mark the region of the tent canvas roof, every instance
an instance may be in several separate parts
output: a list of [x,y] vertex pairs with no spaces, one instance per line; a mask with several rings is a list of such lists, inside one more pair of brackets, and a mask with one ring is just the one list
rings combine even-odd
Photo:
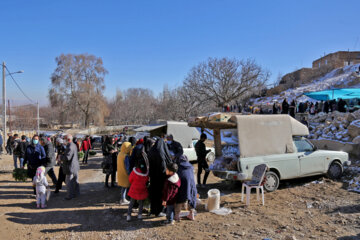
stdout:
[[344,99],[349,99],[360,98],[360,88],[345,88],[341,89],[336,89],[326,90],[314,92],[308,92],[303,94],[305,95],[316,100],[325,100],[323,101],[337,99],[341,98]]
[[189,127],[187,123],[188,122],[166,121],[166,124],[157,124],[144,126],[136,129],[133,131],[140,132],[150,132],[151,137],[152,136],[157,134],[161,128],[165,128],[166,126],[166,130],[164,129],[163,133],[169,134],[173,134],[174,140],[179,142],[184,148],[187,148],[191,146],[192,142],[192,140],[201,138],[200,137],[200,132],[194,127]]
[[165,124],[157,124],[153,125],[150,125],[144,126],[134,129],[134,131],[139,132],[149,132],[163,127],[167,125]]
[[241,157],[245,157],[262,156],[276,154],[290,153],[294,152],[292,136],[296,136],[298,135],[303,136],[309,134],[308,128],[304,125],[288,115],[253,115],[243,116],[237,115],[236,118],[239,143],[239,148]]

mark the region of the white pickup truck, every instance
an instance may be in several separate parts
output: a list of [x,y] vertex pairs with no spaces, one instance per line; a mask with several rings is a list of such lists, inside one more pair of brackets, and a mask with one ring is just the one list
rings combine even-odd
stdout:
[[214,175],[223,179],[238,181],[242,181],[251,180],[253,170],[257,165],[266,164],[268,169],[265,176],[265,181],[264,188],[268,191],[274,191],[278,188],[280,180],[298,178],[316,175],[326,174],[331,178],[340,178],[343,172],[343,166],[350,165],[348,153],[339,151],[330,151],[318,150],[305,138],[309,133],[308,128],[304,125],[288,115],[235,115],[228,118],[230,120],[221,122],[204,119],[203,121],[189,123],[190,126],[200,126],[204,128],[223,129],[234,129],[238,140],[238,145],[234,146],[237,150],[230,154],[225,153],[221,145],[221,139],[220,135],[215,136],[216,159],[210,167]]

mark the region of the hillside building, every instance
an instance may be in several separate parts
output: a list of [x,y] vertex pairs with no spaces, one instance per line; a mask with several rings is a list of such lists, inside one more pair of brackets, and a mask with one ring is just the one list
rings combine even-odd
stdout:
[[331,53],[329,54],[314,61],[313,60],[312,67],[314,69],[318,69],[322,67],[329,67],[333,69],[337,68],[341,68],[345,66],[356,64],[360,63],[360,51],[352,51],[354,52],[346,51],[337,51],[339,52]]

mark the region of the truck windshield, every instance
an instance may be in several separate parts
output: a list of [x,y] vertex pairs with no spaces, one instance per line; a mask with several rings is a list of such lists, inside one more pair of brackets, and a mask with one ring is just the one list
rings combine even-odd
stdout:
[[302,138],[295,138],[293,139],[296,147],[299,153],[300,152],[305,152],[314,151],[313,147],[306,139]]

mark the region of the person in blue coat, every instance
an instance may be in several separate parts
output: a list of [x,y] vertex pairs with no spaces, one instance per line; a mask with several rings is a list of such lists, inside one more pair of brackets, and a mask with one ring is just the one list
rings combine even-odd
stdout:
[[[32,139],[31,144],[28,145],[25,152],[24,161],[24,166],[27,165],[27,174],[29,178],[33,179],[36,173],[37,168],[42,165],[46,157],[46,154],[44,148],[40,145],[39,141],[39,137],[38,135],[34,135]],[[34,194],[36,194],[36,191],[34,187]]]
[[174,217],[176,221],[180,221],[180,212],[183,207],[187,202],[190,210],[189,215],[186,217],[191,220],[194,220],[194,215],[196,206],[197,198],[197,192],[196,185],[194,177],[194,168],[189,162],[186,156],[182,155],[177,161],[178,167],[178,171],[177,173],[181,181],[181,185],[178,191],[176,204],[175,209],[175,217]]
[[2,148],[3,142],[3,138],[1,134],[3,133],[0,131],[0,154],[4,153],[3,152],[3,146]]

